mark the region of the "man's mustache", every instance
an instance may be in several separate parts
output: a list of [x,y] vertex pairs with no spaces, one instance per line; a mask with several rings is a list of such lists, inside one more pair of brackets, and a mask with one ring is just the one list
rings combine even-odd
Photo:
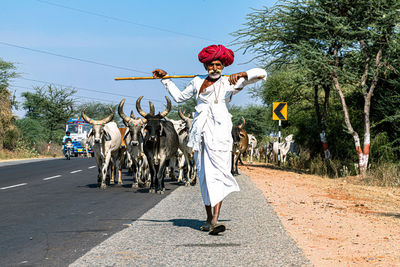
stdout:
[[211,70],[207,73],[212,74],[221,74],[222,72],[223,71],[218,69],[216,70]]

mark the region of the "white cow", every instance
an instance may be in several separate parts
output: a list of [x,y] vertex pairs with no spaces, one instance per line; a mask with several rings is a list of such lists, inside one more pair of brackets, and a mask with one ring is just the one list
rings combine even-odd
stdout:
[[[167,119],[173,123],[175,129],[178,135],[179,140],[178,159],[179,169],[179,173],[178,182],[185,180],[185,185],[188,186],[192,183],[195,183],[197,174],[193,156],[193,149],[187,146],[188,141],[189,137],[189,131],[191,127],[193,120],[185,115],[178,107],[178,113],[181,119],[182,120],[175,121],[177,120]],[[184,169],[187,165],[187,172],[184,176]]]
[[88,136],[92,138],[93,142],[92,148],[94,152],[99,172],[98,177],[98,182],[102,190],[106,188],[106,178],[109,164],[111,168],[110,180],[113,181],[116,173],[116,163],[118,159],[122,138],[120,132],[116,123],[111,121],[113,119],[114,113],[110,107],[110,115],[104,119],[100,120],[94,120],[89,117],[85,114],[86,108],[82,111],[82,117],[86,122],[91,123],[93,127],[90,131]]
[[257,140],[254,135],[250,134],[248,134],[248,142],[247,155],[248,157],[250,153],[250,163],[252,163],[253,156],[256,152],[257,142]]
[[196,183],[197,173],[196,165],[194,159],[194,152],[192,148],[187,146],[189,139],[189,132],[192,126],[193,120],[190,116],[185,116],[184,111],[183,113],[179,107],[178,109],[178,113],[180,117],[184,123],[179,130],[178,134],[179,140],[179,147],[182,151],[183,152],[187,167],[188,168],[186,176],[186,180],[185,185],[188,186],[191,182],[192,184]]
[[[288,151],[289,153],[290,148],[294,142],[293,138],[293,134],[289,134],[284,140],[284,142],[281,142],[280,145],[280,156],[281,160],[283,163],[286,162],[287,156]],[[273,145],[273,153],[275,158],[277,158],[278,154],[278,142],[274,142]]]

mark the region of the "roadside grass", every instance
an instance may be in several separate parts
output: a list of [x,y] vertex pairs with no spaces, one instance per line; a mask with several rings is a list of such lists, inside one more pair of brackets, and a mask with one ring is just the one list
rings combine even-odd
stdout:
[[400,187],[400,164],[392,163],[382,163],[369,169],[367,175],[364,179],[365,183],[369,185],[372,185],[388,187]]
[[[283,169],[294,170],[329,178],[336,179],[334,178],[354,177],[353,181],[358,184],[379,186],[384,187],[400,187],[400,164],[391,162],[379,162],[375,164],[370,164],[368,168],[367,173],[363,178],[359,174],[358,164],[355,162],[344,162],[338,159],[331,159],[327,161],[320,155],[312,157],[307,150],[302,150],[299,155],[289,155],[287,162],[279,167]],[[269,162],[269,164],[277,165],[277,162]],[[261,159],[260,163],[265,163]]]
[[0,160],[23,159],[36,158],[59,157],[63,156],[62,150],[60,145],[51,145],[49,149],[47,144],[40,144],[36,146],[30,146],[18,141],[16,148],[14,150],[10,150],[4,149],[0,150]]

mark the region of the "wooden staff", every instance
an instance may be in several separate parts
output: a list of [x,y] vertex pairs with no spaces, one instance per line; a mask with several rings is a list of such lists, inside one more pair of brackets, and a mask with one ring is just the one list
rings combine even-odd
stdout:
[[[155,78],[151,76],[149,77],[118,77],[114,79],[117,80],[143,80],[156,79],[160,79],[177,78],[193,78],[200,75],[172,75],[170,76],[168,75],[161,78]],[[257,78],[262,79],[264,78],[264,76],[260,76]],[[223,75],[222,76],[228,77],[231,75]]]
[[[114,79],[117,80],[140,80],[157,79],[162,79],[160,78],[155,78],[151,76],[152,77],[118,77]],[[193,78],[199,75],[167,75],[163,77],[163,79],[174,78]],[[223,75],[226,76],[230,76],[228,75]]]

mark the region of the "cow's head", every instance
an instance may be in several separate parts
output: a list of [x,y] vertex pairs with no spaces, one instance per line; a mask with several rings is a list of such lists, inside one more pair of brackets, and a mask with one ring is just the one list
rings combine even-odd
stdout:
[[[130,145],[135,146],[139,145],[139,144],[141,137],[141,132],[144,125],[146,124],[147,120],[145,119],[137,118],[132,111],[130,117],[126,116],[123,111],[123,107],[125,102],[124,98],[120,103],[118,109],[119,114],[122,119],[124,124],[129,128],[129,132],[128,130],[123,137],[124,141],[128,135],[129,133],[130,137]],[[154,116],[154,107],[151,102],[150,109],[150,115],[152,112]]]
[[193,119],[192,120],[189,116],[185,116],[185,112],[182,112],[179,106],[178,111],[178,113],[180,117],[186,124],[186,128],[190,130],[190,129],[192,125]]
[[94,143],[102,143],[103,139],[106,141],[110,141],[111,137],[109,133],[104,129],[104,126],[113,119],[114,113],[111,107],[109,107],[110,113],[110,115],[105,118],[101,120],[96,120],[92,119],[85,114],[86,108],[82,111],[82,118],[93,126],[88,135],[88,137],[92,137],[94,139]]
[[233,145],[238,145],[242,139],[246,138],[246,132],[244,130],[245,120],[242,116],[242,123],[238,126],[233,127],[232,130]]
[[150,113],[147,113],[143,111],[140,104],[143,97],[144,96],[142,96],[137,99],[136,104],[136,108],[140,115],[141,115],[146,119],[147,123],[145,126],[144,131],[144,138],[145,142],[148,141],[157,142],[159,137],[164,134],[163,133],[163,127],[161,123],[161,119],[162,119],[168,114],[171,109],[171,102],[169,98],[167,96],[165,97],[167,101],[167,106],[165,110],[156,115],[154,115],[154,106],[152,109],[152,104],[150,104]]

